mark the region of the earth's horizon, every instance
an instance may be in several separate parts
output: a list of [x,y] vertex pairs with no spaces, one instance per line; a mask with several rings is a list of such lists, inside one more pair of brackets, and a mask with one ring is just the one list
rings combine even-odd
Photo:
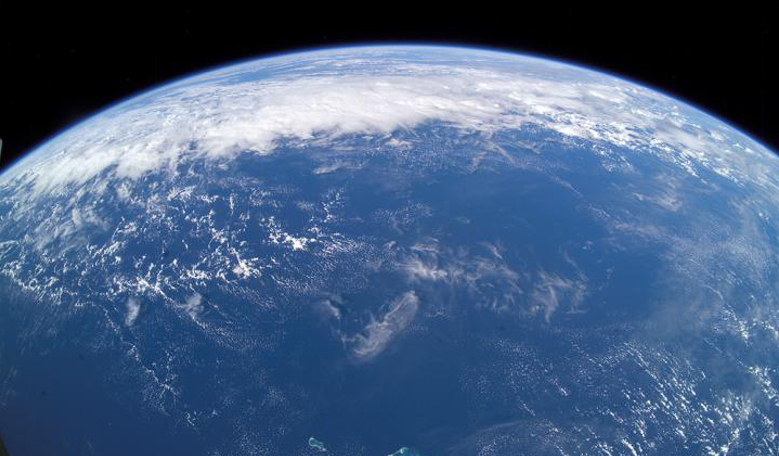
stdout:
[[557,60],[490,49],[444,45],[366,45],[295,52],[231,64],[166,83],[111,106],[44,142],[0,174],[0,431],[10,454],[366,455],[750,455],[778,453],[779,269],[779,161],[774,153],[739,130],[685,102],[623,78]]

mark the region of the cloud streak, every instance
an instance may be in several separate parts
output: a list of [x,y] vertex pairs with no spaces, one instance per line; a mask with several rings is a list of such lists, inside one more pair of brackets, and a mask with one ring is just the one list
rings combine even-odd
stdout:
[[395,339],[413,320],[419,308],[420,300],[413,290],[407,292],[393,300],[389,305],[387,312],[379,318],[372,321],[358,334],[349,340],[352,345],[352,353],[359,360],[371,360],[384,351],[391,341]]

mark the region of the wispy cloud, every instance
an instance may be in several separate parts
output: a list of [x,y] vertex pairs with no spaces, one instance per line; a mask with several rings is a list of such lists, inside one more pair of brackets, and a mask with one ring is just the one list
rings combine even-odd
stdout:
[[532,310],[542,312],[546,321],[549,322],[552,315],[562,302],[567,302],[571,307],[575,307],[583,301],[587,290],[586,285],[583,281],[567,279],[556,274],[541,270],[538,275],[538,280],[535,286],[532,296]]
[[410,283],[415,284],[426,282],[440,282],[455,287],[461,287],[480,301],[492,307],[501,308],[515,303],[517,298],[523,294],[523,282],[527,282],[526,278],[508,265],[497,246],[489,243],[479,243],[477,252],[461,247],[457,249],[441,247],[434,238],[426,242],[413,245],[405,259],[401,260],[398,267]]
[[424,260],[419,257],[415,256],[408,259],[403,265],[404,272],[405,272],[411,281],[432,280],[445,280],[449,277],[449,273],[445,270],[439,269],[433,260]]

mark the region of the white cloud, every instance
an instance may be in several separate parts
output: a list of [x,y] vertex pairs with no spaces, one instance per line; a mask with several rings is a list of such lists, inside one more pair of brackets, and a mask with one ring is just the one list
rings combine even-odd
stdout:
[[462,247],[456,249],[442,248],[433,238],[433,242],[419,243],[411,248],[412,252],[398,263],[398,268],[412,284],[419,284],[423,282],[440,282],[456,287],[463,287],[481,304],[504,310],[513,305],[524,292],[522,286],[525,277],[513,269],[506,263],[498,246],[485,242],[479,244],[479,248],[485,250],[487,255],[478,254]]
[[412,322],[419,308],[419,299],[413,290],[405,293],[391,302],[387,312],[378,319],[370,322],[362,332],[349,340],[353,344],[352,351],[357,358],[363,360],[369,360],[374,358],[383,351],[392,340]]
[[271,217],[266,220],[262,220],[266,223],[269,230],[269,240],[273,243],[279,245],[283,244],[291,246],[294,251],[307,249],[308,244],[317,242],[315,238],[308,238],[301,236],[296,237],[289,233],[283,231],[274,217]]
[[439,269],[434,263],[434,261],[425,261],[417,256],[413,256],[406,261],[402,266],[402,268],[411,281],[428,280],[440,280],[448,278],[448,272],[442,269]]
[[555,63],[513,55],[448,51],[447,60],[428,50],[418,51],[430,57],[429,61],[397,58],[390,67],[382,64],[381,50],[352,50],[352,60],[343,58],[348,52],[319,53],[297,57],[310,69],[302,75],[293,72],[237,83],[218,79],[274,67],[274,59],[244,64],[163,88],[107,112],[71,130],[43,146],[32,166],[22,163],[11,173],[32,184],[36,193],[56,191],[64,184],[81,183],[105,172],[133,180],[148,172],[169,169],[189,158],[228,159],[247,149],[259,154],[272,153],[280,140],[334,139],[349,133],[384,135],[429,121],[442,121],[456,127],[486,133],[534,122],[564,135],[602,141],[629,147],[652,147],[678,158],[723,170],[738,164],[738,171],[760,173],[765,180],[767,171],[743,159],[743,150],[732,151],[733,131],[723,129],[715,135],[689,120],[690,109],[683,109],[666,97],[615,78]]
[[126,309],[125,324],[128,326],[132,326],[136,320],[140,312],[140,304],[137,300],[133,298],[129,298],[126,303]]
[[571,307],[575,307],[583,301],[587,290],[584,280],[572,280],[561,277],[553,273],[549,273],[545,271],[540,271],[538,281],[535,287],[532,298],[533,305],[532,310],[537,311],[543,311],[545,321],[549,322],[552,315],[559,306],[562,301],[569,303]]
[[203,310],[202,299],[202,295],[195,293],[189,296],[182,307],[193,320],[197,320]]

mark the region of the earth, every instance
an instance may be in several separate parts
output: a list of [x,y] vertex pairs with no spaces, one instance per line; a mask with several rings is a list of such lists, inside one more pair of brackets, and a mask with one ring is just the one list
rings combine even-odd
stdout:
[[117,104],[50,139],[0,175],[0,432],[11,455],[426,455],[766,455],[779,453],[779,230],[779,162],[773,152],[735,128],[679,100],[615,76],[548,59],[480,49],[426,46],[367,46],[303,52],[244,62],[178,80]]

